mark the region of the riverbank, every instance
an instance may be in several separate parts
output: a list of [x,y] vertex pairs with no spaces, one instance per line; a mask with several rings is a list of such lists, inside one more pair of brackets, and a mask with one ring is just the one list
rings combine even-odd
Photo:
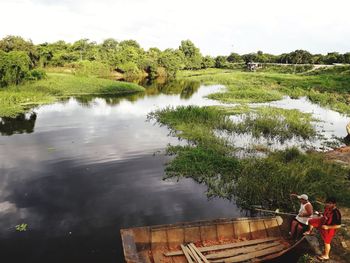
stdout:
[[21,85],[4,88],[0,90],[0,117],[12,117],[25,112],[30,108],[34,106],[51,103],[59,99],[72,96],[93,95],[122,95],[145,91],[144,88],[136,84],[116,81],[94,77],[90,77],[76,76],[71,74],[57,73],[48,73],[47,78],[39,81],[31,81]]

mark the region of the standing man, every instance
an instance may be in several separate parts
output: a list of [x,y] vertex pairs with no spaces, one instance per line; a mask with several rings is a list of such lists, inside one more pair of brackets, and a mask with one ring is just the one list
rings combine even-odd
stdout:
[[313,227],[317,227],[319,230],[322,238],[324,242],[324,248],[325,246],[324,252],[321,256],[317,257],[321,260],[329,260],[329,255],[331,248],[331,241],[336,233],[336,229],[339,229],[341,226],[341,214],[339,210],[336,206],[336,198],[330,197],[326,199],[325,210],[321,217],[309,219],[310,230],[305,234],[310,234],[313,228]]
[[313,214],[313,208],[312,204],[308,201],[308,196],[305,194],[299,195],[295,194],[291,194],[291,196],[297,197],[299,199],[300,203],[300,209],[297,216],[294,218],[291,224],[290,237],[294,238],[296,232],[296,237],[300,236],[301,232],[306,230],[308,225],[308,221],[309,219]]

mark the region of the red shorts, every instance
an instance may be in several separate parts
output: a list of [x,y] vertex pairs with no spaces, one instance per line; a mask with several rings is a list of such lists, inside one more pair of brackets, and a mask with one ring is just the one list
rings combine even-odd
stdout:
[[311,225],[314,227],[319,228],[320,233],[325,244],[330,244],[332,239],[334,236],[336,231],[334,230],[336,229],[330,229],[326,230],[321,228],[322,224],[323,226],[323,221],[321,217],[319,218],[313,218],[308,220],[309,225]]

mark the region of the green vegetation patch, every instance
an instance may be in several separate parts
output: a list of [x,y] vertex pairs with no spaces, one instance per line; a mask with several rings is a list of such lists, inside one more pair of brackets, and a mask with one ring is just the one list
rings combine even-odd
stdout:
[[[256,108],[251,108],[251,111],[247,112],[247,110],[243,108],[242,121],[233,125],[233,131],[239,134],[251,133],[253,137],[258,138],[262,137],[269,138],[275,138],[283,142],[294,137],[299,137],[303,139],[309,139],[316,136],[316,131],[311,121],[317,121],[308,113],[303,113],[298,110],[290,110],[272,107],[258,107]],[[234,108],[231,113],[238,114],[241,113]],[[230,113],[229,109],[227,113]]]
[[23,113],[31,107],[37,105],[45,104],[54,102],[57,98],[62,97],[85,95],[116,95],[129,94],[144,91],[144,88],[135,84],[115,81],[93,77],[81,77],[68,74],[48,74],[47,78],[36,81],[32,81],[21,85],[0,89],[0,117],[13,117],[20,113]]
[[[290,211],[295,208],[289,198],[289,194],[293,192],[307,192],[313,200],[317,198],[323,199],[328,195],[336,196],[343,205],[350,206],[349,177],[349,169],[325,160],[321,154],[313,153],[302,153],[296,148],[273,152],[265,151],[266,157],[262,158],[255,157],[239,158],[235,155],[236,148],[223,138],[217,138],[215,131],[222,130],[234,133],[237,125],[228,117],[233,114],[250,114],[251,109],[246,106],[230,108],[182,106],[177,108],[169,108],[151,113],[149,117],[155,119],[163,125],[167,125],[179,138],[186,139],[191,143],[186,146],[168,146],[168,153],[176,156],[166,167],[166,178],[174,177],[178,178],[189,177],[200,183],[206,184],[208,188],[207,196],[217,196],[230,199],[234,198],[241,207],[249,208],[253,205],[260,205],[273,209],[280,208]],[[311,120],[311,116],[294,111],[282,110],[273,108],[262,107],[253,110],[251,114],[258,116],[282,115],[281,123],[283,123],[282,133],[289,129],[301,136],[315,132],[306,123]],[[301,118],[302,128],[298,127]]]

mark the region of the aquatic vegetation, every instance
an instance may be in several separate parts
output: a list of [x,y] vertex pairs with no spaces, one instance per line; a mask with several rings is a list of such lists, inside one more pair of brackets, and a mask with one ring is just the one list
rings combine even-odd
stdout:
[[[248,112],[244,109],[245,112],[242,116],[242,121],[233,125],[232,131],[240,134],[251,133],[253,137],[257,138],[261,137],[270,138],[275,138],[283,142],[294,137],[299,137],[303,139],[309,139],[316,136],[316,131],[311,122],[316,120],[313,119],[311,114],[303,113],[298,110],[290,110],[272,107],[259,107],[257,108],[253,108]],[[239,115],[239,112],[235,113]]]
[[[191,143],[185,146],[168,146],[168,153],[176,155],[166,167],[166,178],[173,177],[190,177],[200,183],[204,183],[208,187],[207,196],[217,196],[230,199],[234,198],[241,207],[248,208],[254,205],[260,205],[271,208],[280,208],[288,210],[294,209],[293,204],[289,198],[289,194],[295,192],[306,192],[314,199],[323,199],[328,195],[336,196],[341,204],[350,206],[350,194],[348,190],[350,186],[349,175],[349,169],[328,161],[320,153],[302,153],[296,148],[272,152],[264,148],[265,157],[254,157],[238,158],[235,154],[236,148],[224,139],[216,136],[215,131],[235,132],[237,128],[235,123],[229,118],[230,114],[253,114],[262,118],[268,124],[254,126],[249,122],[246,129],[247,131],[256,129],[257,134],[263,135],[266,128],[272,129],[267,132],[272,136],[286,136],[290,134],[297,134],[303,137],[313,136],[315,132],[309,124],[312,116],[293,110],[287,110],[264,107],[253,109],[252,113],[247,106],[241,106],[237,108],[184,106],[176,108],[168,108],[154,112],[148,117],[156,119],[161,125],[166,125],[172,130],[172,134],[187,140]],[[270,122],[276,117],[281,122],[276,124]],[[274,130],[274,126],[282,127],[282,131]],[[268,127],[271,123],[272,127]]]
[[6,88],[0,89],[0,117],[14,117],[18,114],[26,111],[32,106],[51,103],[59,98],[64,97],[84,95],[119,95],[145,91],[144,88],[136,84],[130,83],[120,82],[92,77],[80,77],[69,74],[48,74],[47,78],[36,81],[26,83],[22,85],[14,86],[10,86]]

